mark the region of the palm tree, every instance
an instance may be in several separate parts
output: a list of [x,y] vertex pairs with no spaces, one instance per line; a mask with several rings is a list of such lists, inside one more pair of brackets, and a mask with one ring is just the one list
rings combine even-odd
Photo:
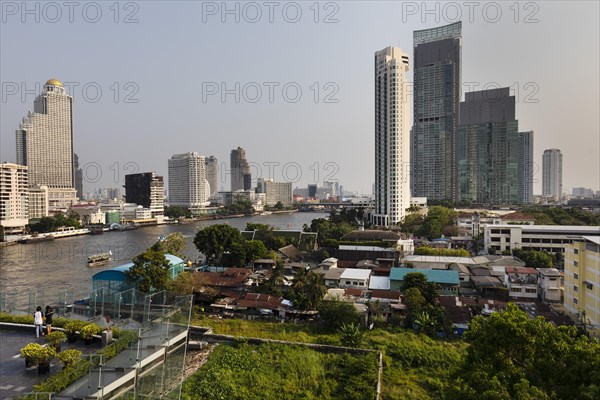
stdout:
[[418,330],[429,335],[433,334],[434,332],[434,322],[433,320],[427,311],[424,311],[415,319],[414,323],[419,327]]

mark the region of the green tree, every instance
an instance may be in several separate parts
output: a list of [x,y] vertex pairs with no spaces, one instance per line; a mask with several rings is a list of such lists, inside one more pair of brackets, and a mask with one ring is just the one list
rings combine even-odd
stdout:
[[224,253],[232,248],[234,244],[241,244],[243,239],[239,230],[223,223],[218,225],[212,225],[197,232],[194,239],[194,243],[199,251],[203,253],[211,263],[219,263]]
[[192,214],[190,210],[182,207],[174,206],[168,206],[170,207],[165,207],[164,211],[164,215],[170,218],[178,219],[181,218],[191,218]]
[[513,256],[517,257],[526,263],[526,266],[536,268],[548,268],[552,267],[554,260],[553,256],[550,253],[531,250],[515,249],[513,251]]
[[172,254],[179,257],[183,257],[183,254],[187,245],[185,237],[179,232],[174,232],[176,233],[169,234],[166,238],[155,243],[152,247],[152,249],[165,253]]
[[279,201],[275,204],[274,208],[277,210],[281,210],[285,209],[285,207],[281,201]]
[[420,246],[415,250],[414,255],[428,255],[437,256],[458,257],[469,257],[470,255],[468,251],[464,249],[436,249],[429,246]]
[[430,207],[421,227],[420,235],[428,237],[430,239],[439,238],[442,234],[444,228],[454,226],[458,213],[452,209],[441,206],[434,206]]
[[188,271],[185,271],[180,273],[177,277],[170,282],[169,286],[169,290],[178,294],[183,295],[189,295],[194,292],[195,282],[192,273]]
[[253,240],[244,242],[245,250],[245,260],[246,264],[253,261],[257,259],[265,258],[268,252],[268,250],[265,246],[263,242],[259,240]]
[[164,253],[151,249],[145,252],[140,254],[133,259],[133,265],[129,270],[125,272],[128,282],[136,286],[140,291],[148,293],[165,290],[168,288],[170,279],[169,274],[169,261],[165,258]]
[[401,290],[404,294],[409,288],[418,288],[426,302],[433,305],[439,295],[438,291],[440,286],[435,283],[427,281],[427,277],[423,273],[417,272],[412,272],[405,275],[403,280],[401,284]]
[[358,323],[359,316],[353,304],[352,303],[336,300],[327,300],[322,302],[318,308],[319,314],[322,321],[325,326],[335,330],[339,329],[342,325]]
[[578,334],[576,328],[565,326],[557,327],[546,321],[543,317],[531,318],[514,304],[510,303],[505,311],[494,313],[488,317],[478,316],[471,321],[469,328],[464,337],[470,344],[464,364],[456,374],[461,388],[460,392],[451,397],[470,400],[483,399],[591,399],[600,398],[600,387],[598,377],[600,373],[600,342]]
[[294,307],[301,310],[313,310],[317,309],[327,291],[327,289],[323,282],[322,277],[318,274],[310,272],[301,267],[295,275],[290,294]]

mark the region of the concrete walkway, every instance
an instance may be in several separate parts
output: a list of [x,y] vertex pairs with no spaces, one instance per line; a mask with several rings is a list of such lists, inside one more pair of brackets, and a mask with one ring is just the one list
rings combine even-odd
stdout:
[[[38,338],[28,332],[22,332],[3,329],[0,332],[0,399],[11,399],[32,391],[34,385],[39,383],[50,376],[61,370],[62,366],[58,360],[52,360],[50,373],[45,375],[38,375],[37,367],[25,368],[25,360],[20,357],[20,349],[29,343],[35,342],[43,345],[47,343],[43,337]],[[62,350],[75,348],[86,354],[94,353],[101,347],[99,342],[86,347],[82,341],[78,341],[72,344],[66,343],[62,343]]]

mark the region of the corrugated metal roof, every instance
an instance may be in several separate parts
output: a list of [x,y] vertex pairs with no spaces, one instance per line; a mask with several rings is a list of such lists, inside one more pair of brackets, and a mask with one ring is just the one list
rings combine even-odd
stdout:
[[427,277],[428,281],[438,283],[459,285],[459,279],[458,272],[453,270],[431,270],[408,268],[392,268],[390,274],[390,280],[394,280],[399,281],[403,280],[405,275],[411,273],[422,273]]

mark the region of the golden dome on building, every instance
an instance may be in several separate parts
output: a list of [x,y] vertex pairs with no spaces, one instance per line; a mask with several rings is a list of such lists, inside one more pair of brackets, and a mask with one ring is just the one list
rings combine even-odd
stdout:
[[63,87],[64,86],[62,82],[56,79],[52,78],[47,81],[45,85],[59,86]]

